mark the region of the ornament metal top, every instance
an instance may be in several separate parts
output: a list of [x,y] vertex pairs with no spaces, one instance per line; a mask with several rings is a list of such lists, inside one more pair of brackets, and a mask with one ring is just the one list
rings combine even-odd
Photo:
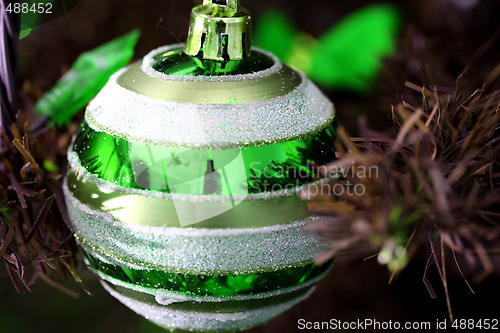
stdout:
[[305,230],[306,223],[314,219],[298,196],[299,191],[314,180],[313,163],[322,164],[334,158],[333,104],[303,74],[284,65],[273,55],[250,46],[250,15],[236,0],[218,1],[205,0],[202,6],[194,7],[187,45],[171,45],[153,50],[140,61],[118,71],[88,106],[83,123],[68,153],[70,165],[64,187],[68,206],[76,237],[85,251],[88,264],[101,278],[106,289],[131,309],[160,325],[172,329],[230,331],[255,326],[286,310],[310,294],[315,284],[328,271],[328,265],[316,266],[312,260],[322,249],[316,238]]

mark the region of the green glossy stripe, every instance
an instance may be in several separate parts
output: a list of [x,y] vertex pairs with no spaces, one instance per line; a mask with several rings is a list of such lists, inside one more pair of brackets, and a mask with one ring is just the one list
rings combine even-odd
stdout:
[[94,131],[84,120],[77,136],[73,149],[78,156],[81,164],[86,170],[97,177],[123,187],[139,189],[148,189],[170,193],[198,195],[213,194],[230,196],[281,190],[301,186],[313,180],[313,161],[321,165],[334,159],[334,128],[331,123],[316,133],[298,139],[259,146],[223,149],[204,149],[174,148],[136,144],[103,132]]
[[328,264],[318,266],[313,263],[298,267],[290,268],[277,271],[253,274],[233,275],[206,275],[184,274],[155,270],[142,270],[113,265],[106,263],[87,253],[87,258],[89,263],[92,268],[112,278],[117,279],[126,283],[138,285],[144,288],[161,289],[193,296],[210,296],[214,297],[233,296],[241,296],[267,292],[295,286],[306,282],[324,272],[329,268]]

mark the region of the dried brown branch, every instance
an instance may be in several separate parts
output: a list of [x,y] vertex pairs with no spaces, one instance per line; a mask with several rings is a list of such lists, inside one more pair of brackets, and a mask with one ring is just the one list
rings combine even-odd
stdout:
[[[406,87],[403,100],[391,108],[395,132],[392,136],[371,130],[362,118],[358,125],[360,136],[351,139],[343,127],[339,128],[336,145],[338,159],[322,167],[323,175],[330,179],[319,188],[302,193],[303,198],[309,200],[310,210],[327,217],[325,222],[311,226],[311,230],[319,234],[332,246],[316,259],[320,263],[354,249],[361,255],[378,251],[377,260],[392,270],[391,281],[417,253],[427,250],[431,252],[432,261],[439,273],[445,290],[450,316],[452,315],[447,279],[450,272],[446,265],[454,260],[460,274],[466,277],[458,263],[461,256],[470,268],[480,265],[483,269],[471,279],[478,283],[495,270],[490,256],[496,255],[500,238],[500,101],[500,71],[484,71],[461,74],[455,82],[450,82],[447,77],[425,84],[401,81]],[[428,58],[409,55],[407,59],[422,62],[421,67],[432,68],[433,62],[427,63]],[[424,282],[432,296],[436,294],[424,273]],[[401,58],[398,63],[406,65],[408,60]],[[453,251],[453,257],[444,255],[449,250]],[[487,68],[500,68],[496,64]]]
[[[18,113],[18,122],[12,126],[11,131],[13,139],[11,142],[6,135],[1,136],[3,150],[0,154],[0,220],[0,256],[5,264],[7,272],[19,293],[30,290],[29,286],[33,285],[39,276],[50,284],[75,296],[75,292],[61,286],[49,278],[50,272],[56,270],[63,273],[58,267],[64,267],[64,272],[69,272],[79,285],[81,282],[75,272],[76,262],[74,256],[76,245],[67,223],[68,219],[61,191],[62,175],[51,168],[46,169],[44,165],[57,165],[60,171],[64,167],[66,158],[66,149],[69,144],[71,135],[67,130],[60,132],[54,129],[50,129],[44,125],[36,124],[39,128],[35,133],[30,133],[30,124],[36,122],[36,117],[30,116],[31,110]],[[54,144],[58,140],[62,145]]]

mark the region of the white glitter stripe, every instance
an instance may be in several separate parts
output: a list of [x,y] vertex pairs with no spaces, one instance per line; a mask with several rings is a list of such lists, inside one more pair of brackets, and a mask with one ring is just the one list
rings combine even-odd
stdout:
[[234,301],[238,301],[267,298],[285,294],[297,291],[313,285],[326,276],[329,272],[330,268],[313,278],[299,285],[267,292],[258,293],[249,295],[235,296],[221,296],[217,297],[213,296],[196,296],[188,295],[178,292],[174,292],[163,289],[156,289],[144,287],[140,285],[128,283],[109,276],[89,266],[89,268],[102,279],[114,285],[130,289],[134,291],[141,292],[147,294],[153,295],[159,304],[166,305],[178,302],[183,302],[187,301],[196,302],[213,302]]
[[85,118],[92,128],[139,144],[152,144],[160,146],[191,145],[198,147],[202,145],[221,145],[248,144],[270,140],[279,140],[311,131],[328,122],[333,114],[333,105],[312,82],[301,73],[302,83],[288,94],[253,103],[231,104],[199,104],[162,101],[135,93],[119,85],[116,81],[125,68],[113,75],[103,89],[88,105]]
[[313,259],[323,250],[324,246],[320,244],[315,236],[307,232],[305,225],[310,218],[299,221],[259,228],[219,229],[160,227],[134,225],[117,222],[110,214],[94,210],[78,201],[65,186],[64,190],[69,213],[77,235],[93,246],[97,246],[105,253],[109,253],[137,264],[144,263],[144,267],[176,271],[181,270],[206,274],[217,272],[251,271],[291,265]]
[[166,306],[149,304],[126,296],[121,294],[109,286],[105,283],[101,282],[103,286],[110,294],[135,312],[152,321],[161,326],[172,328],[190,330],[235,330],[253,327],[261,324],[284,312],[311,295],[315,288],[313,287],[304,294],[294,299],[281,303],[247,311],[227,313],[214,313],[171,310]]
[[264,70],[249,74],[225,75],[210,76],[208,75],[168,75],[155,70],[152,66],[155,62],[154,57],[161,54],[172,50],[183,49],[185,44],[183,43],[178,43],[159,47],[149,52],[143,59],[141,68],[144,72],[152,77],[172,81],[194,81],[217,82],[243,81],[254,78],[262,78],[267,77],[280,71],[283,65],[279,59],[273,54],[267,51],[254,47],[251,49],[261,53],[272,59],[274,63],[272,67]]
[[109,264],[135,270],[158,270],[167,271],[176,274],[203,275],[230,275],[253,274],[268,273],[286,269],[293,269],[298,266],[299,269],[302,264],[311,264],[313,260],[310,260],[305,263],[300,263],[289,265],[276,267],[256,269],[248,271],[214,271],[206,272],[188,271],[184,269],[170,268],[161,267],[155,264],[141,263],[130,262],[125,259],[117,258],[111,254],[104,254],[102,249],[98,247],[92,248],[82,242],[77,237],[77,242],[85,252],[99,260],[108,264]]
[[232,196],[216,195],[197,195],[174,193],[170,193],[152,190],[146,190],[123,187],[112,183],[95,176],[89,172],[82,166],[78,156],[71,148],[74,145],[71,145],[68,151],[68,158],[69,166],[76,172],[84,177],[88,181],[101,188],[111,191],[118,191],[122,193],[142,195],[146,197],[153,197],[168,200],[175,200],[191,202],[215,203],[236,202],[240,202],[244,200],[263,200],[283,197],[297,195],[300,191],[305,190],[311,186],[317,186],[324,182],[328,182],[330,178],[325,178],[297,187],[287,188],[277,191],[271,191],[256,193],[249,193],[244,196],[233,194]]

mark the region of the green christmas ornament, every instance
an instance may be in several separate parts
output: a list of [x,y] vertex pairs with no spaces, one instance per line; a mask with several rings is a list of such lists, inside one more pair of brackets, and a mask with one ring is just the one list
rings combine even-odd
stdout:
[[83,123],[68,153],[69,168],[65,183],[65,194],[76,237],[85,251],[88,264],[99,275],[106,290],[134,311],[165,328],[195,331],[235,331],[258,325],[285,311],[312,293],[315,283],[326,274],[329,265],[317,266],[313,261],[323,248],[316,238],[306,231],[306,224],[315,219],[308,213],[306,203],[298,198],[299,190],[314,181],[313,163],[321,164],[333,160],[334,112],[332,103],[302,74],[284,65],[272,54],[250,46],[250,15],[234,0],[224,2],[205,0],[203,5],[194,8],[187,43],[162,47],[152,51],[140,61],[118,71],[88,105]]

